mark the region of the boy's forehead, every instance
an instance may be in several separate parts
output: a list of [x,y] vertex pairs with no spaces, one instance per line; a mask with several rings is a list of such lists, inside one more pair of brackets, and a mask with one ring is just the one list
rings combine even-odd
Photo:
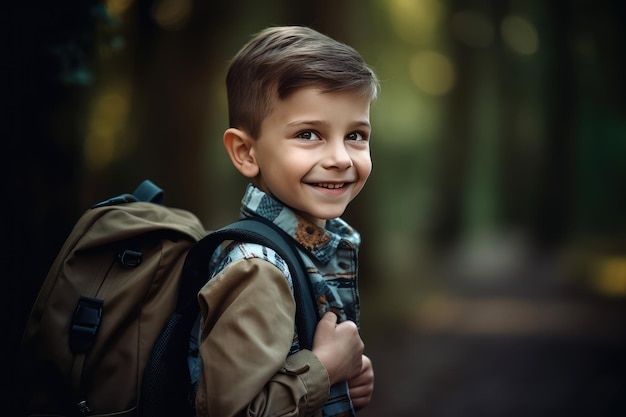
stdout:
[[369,113],[371,101],[367,96],[349,91],[325,91],[322,89],[314,87],[304,87],[296,90],[285,98],[276,98],[267,112],[265,119],[272,118],[275,116],[286,116],[295,117],[293,123],[297,123],[305,120],[309,122],[324,123],[324,117],[320,117],[325,113],[328,118],[327,109],[334,107],[333,102],[341,103],[337,111],[343,114],[349,114],[351,118],[358,119],[359,123],[369,125]]
[[308,85],[297,88],[291,91],[285,97],[279,97],[278,94],[274,94],[273,104],[290,102],[296,99],[304,97],[315,98],[320,98],[324,97],[337,98],[341,97],[345,100],[357,103],[363,103],[363,101],[367,101],[369,105],[373,100],[366,95],[359,91],[349,90],[332,90],[326,89],[322,86],[314,85]]

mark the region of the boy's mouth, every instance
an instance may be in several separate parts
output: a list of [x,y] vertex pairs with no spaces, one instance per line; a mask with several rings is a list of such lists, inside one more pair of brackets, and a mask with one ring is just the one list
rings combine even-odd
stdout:
[[330,189],[336,189],[341,188],[346,184],[344,183],[315,183],[317,184],[312,184],[318,187]]

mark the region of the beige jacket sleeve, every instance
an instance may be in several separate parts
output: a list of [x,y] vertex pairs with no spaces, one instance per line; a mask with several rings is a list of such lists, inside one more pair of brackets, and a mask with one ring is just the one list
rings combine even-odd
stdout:
[[203,287],[199,295],[203,318],[200,350],[203,364],[198,393],[196,399],[196,413],[200,417],[257,416],[310,416],[321,415],[321,408],[327,399],[329,390],[328,374],[315,355],[310,350],[303,350],[287,357],[292,342],[294,329],[295,303],[286,279],[280,270],[270,263],[261,259],[242,259],[230,264]]

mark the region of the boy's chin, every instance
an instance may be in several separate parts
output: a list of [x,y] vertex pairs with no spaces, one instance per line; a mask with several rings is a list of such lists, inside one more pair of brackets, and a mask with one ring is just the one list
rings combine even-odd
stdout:
[[340,212],[335,213],[329,212],[331,213],[319,213],[316,215],[309,213],[298,211],[298,215],[304,218],[310,222],[320,227],[325,227],[327,221],[335,219],[342,216],[345,210]]

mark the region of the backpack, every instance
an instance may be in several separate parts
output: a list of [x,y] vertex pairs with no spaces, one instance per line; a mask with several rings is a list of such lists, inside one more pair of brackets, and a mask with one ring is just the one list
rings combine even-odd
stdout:
[[296,301],[296,325],[302,348],[310,348],[318,318],[317,309],[302,261],[290,237],[270,222],[260,218],[246,218],[208,234],[197,217],[188,211],[163,206],[163,191],[147,179],[131,194],[123,194],[92,206],[78,220],[51,267],[34,304],[22,338],[21,363],[27,415],[84,416],[194,416],[194,395],[187,364],[189,333],[199,312],[197,293],[209,277],[209,262],[214,250],[226,240],[258,243],[273,249],[286,261],[292,274]]

